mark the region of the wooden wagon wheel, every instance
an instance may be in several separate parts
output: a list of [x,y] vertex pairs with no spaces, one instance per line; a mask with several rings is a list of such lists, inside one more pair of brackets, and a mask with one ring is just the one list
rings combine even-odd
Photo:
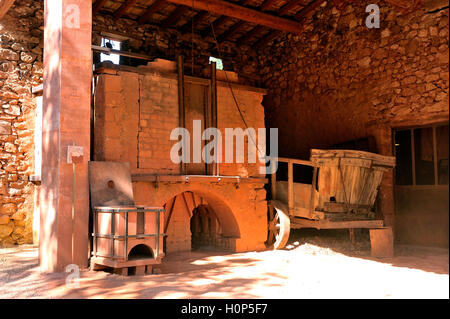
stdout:
[[268,238],[266,243],[269,248],[276,249],[280,249],[284,248],[289,238],[290,230],[290,218],[283,210],[273,206],[274,205],[269,205],[269,209],[268,234]]

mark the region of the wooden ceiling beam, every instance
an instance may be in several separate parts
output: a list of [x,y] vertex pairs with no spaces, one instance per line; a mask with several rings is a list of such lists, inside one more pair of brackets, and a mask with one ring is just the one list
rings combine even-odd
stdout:
[[96,0],[96,2],[94,4],[92,13],[95,15],[96,14],[99,12],[107,1],[108,0]]
[[246,22],[244,21],[240,21],[236,23],[222,34],[217,39],[219,43],[224,41],[231,37],[242,29],[246,24]]
[[[263,31],[265,27],[258,25],[250,31],[245,35],[237,40],[242,44],[249,40],[250,37]],[[220,38],[219,42],[222,42],[237,32],[242,29],[245,24],[240,24],[238,23],[233,26],[230,29],[231,32],[225,32]],[[285,13],[280,13],[288,7],[288,11],[290,10],[294,2],[296,4],[301,1],[306,1],[304,0],[292,0],[281,8],[280,8],[278,13],[281,17]],[[263,11],[269,10],[272,6],[277,0],[266,0],[259,9]]]
[[321,0],[314,0],[316,1],[312,1],[309,5],[306,6],[295,15],[295,19],[298,20],[302,20],[305,18],[306,18],[317,8],[325,1]]
[[305,0],[291,0],[291,1],[282,7],[280,9],[278,12],[280,16],[286,15],[291,10],[295,7],[306,2]]
[[[217,35],[217,31],[228,21],[229,17],[225,16],[219,16],[217,19],[212,22],[212,26],[213,29],[215,34]],[[201,35],[203,37],[205,37],[211,33],[212,33],[211,26],[211,25],[209,25],[204,29],[202,30]]]
[[[247,44],[250,42],[253,37],[259,34],[266,28],[262,27],[264,26],[258,25],[246,34],[239,38],[237,42],[238,45]],[[281,16],[285,15],[295,7],[299,5],[299,4],[303,4],[303,3],[308,0],[292,0],[283,6],[278,10],[278,14]]]
[[208,11],[212,13],[228,16],[234,18],[248,22],[267,26],[269,28],[296,34],[300,32],[301,26],[298,22],[265,13],[232,3],[219,0],[166,0],[169,2],[181,5],[185,5],[196,9]]
[[0,20],[4,16],[13,4],[14,2],[14,0],[0,0]]
[[138,0],[126,0],[122,5],[114,14],[115,19],[119,19],[120,18],[124,15],[136,4]]
[[[306,6],[295,15],[296,20],[303,20],[310,16],[314,11],[314,10],[322,4],[326,0],[315,0]],[[276,31],[272,31],[261,39],[256,42],[255,47],[259,49],[267,45],[273,40],[281,34],[280,32]],[[301,29],[299,33],[303,32],[305,26],[301,24]]]
[[255,27],[247,33],[237,40],[237,45],[239,46],[243,44],[248,44],[253,37],[256,36],[262,32],[265,28],[264,26],[258,25]]
[[265,0],[264,2],[259,8],[260,11],[264,11],[269,10],[276,1],[279,1],[277,0]]
[[178,6],[161,24],[162,28],[166,28],[170,26],[175,23],[176,25],[176,21],[189,10],[190,10],[190,8],[185,6]]
[[138,23],[142,24],[147,22],[152,16],[155,13],[165,5],[167,4],[166,0],[156,0],[146,11],[138,20]]
[[182,33],[192,32],[192,26],[194,23],[194,30],[195,28],[195,24],[201,21],[206,18],[209,14],[209,12],[205,11],[201,11],[199,12],[181,27],[181,29],[180,29]]

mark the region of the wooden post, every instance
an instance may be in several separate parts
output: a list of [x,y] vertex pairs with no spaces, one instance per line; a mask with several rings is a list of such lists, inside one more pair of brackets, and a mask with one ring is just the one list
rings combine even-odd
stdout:
[[293,216],[294,198],[294,193],[293,174],[293,164],[292,162],[288,162],[288,208],[290,217],[292,214]]
[[311,187],[310,202],[310,207],[309,211],[310,217],[311,219],[313,217],[314,209],[315,209],[314,204],[315,204],[314,197],[315,197],[314,195],[317,183],[317,177],[318,169],[319,168],[315,167],[313,169],[313,178]]
[[436,128],[434,125],[432,128],[433,145],[433,149],[434,171],[434,177],[435,181],[434,185],[438,185],[439,184],[438,163],[437,142],[436,132]]
[[[212,126],[216,128],[218,127],[217,117],[217,66],[216,62],[211,62],[211,116]],[[213,175],[219,175],[219,168],[217,146],[217,141],[215,141],[215,158],[215,164],[213,167]]]
[[416,181],[415,158],[415,144],[414,129],[412,129],[410,130],[411,138],[411,146],[412,170],[412,184],[415,185],[416,185]]
[[276,176],[276,172],[275,172],[271,174],[271,185],[272,199],[275,200],[277,199],[276,186],[277,179]]
[[[180,55],[178,57],[177,70],[178,68],[178,91],[179,109],[178,107],[179,113],[179,127],[184,128],[185,128],[185,96],[184,87],[185,89],[184,82],[184,56]],[[182,175],[186,174],[186,165],[187,164],[182,161],[180,165],[180,174]],[[186,145],[183,145],[183,149],[186,149]],[[183,141],[185,141],[185,137],[183,135]]]

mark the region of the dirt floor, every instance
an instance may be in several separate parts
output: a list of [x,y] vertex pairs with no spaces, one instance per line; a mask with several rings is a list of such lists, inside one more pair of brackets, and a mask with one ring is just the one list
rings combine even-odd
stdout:
[[374,259],[370,257],[370,248],[367,233],[359,234],[357,244],[351,245],[346,232],[326,231],[294,231],[285,250],[229,254],[208,250],[171,254],[165,258],[163,264],[159,267],[161,274],[156,275],[123,277],[102,271],[81,271],[77,287],[72,286],[73,282],[66,283],[68,274],[40,274],[37,262],[38,252],[37,248],[32,246],[24,246],[12,248],[0,248],[0,299],[8,298],[238,298],[449,298],[449,254],[448,249],[396,246],[396,257],[387,259]]

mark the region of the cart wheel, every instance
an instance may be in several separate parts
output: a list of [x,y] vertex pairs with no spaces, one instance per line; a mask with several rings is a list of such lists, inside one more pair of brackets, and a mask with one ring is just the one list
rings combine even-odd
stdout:
[[288,215],[280,209],[269,205],[269,212],[268,233],[268,237],[267,244],[268,248],[275,249],[280,249],[284,248],[289,238],[290,230],[290,219]]

